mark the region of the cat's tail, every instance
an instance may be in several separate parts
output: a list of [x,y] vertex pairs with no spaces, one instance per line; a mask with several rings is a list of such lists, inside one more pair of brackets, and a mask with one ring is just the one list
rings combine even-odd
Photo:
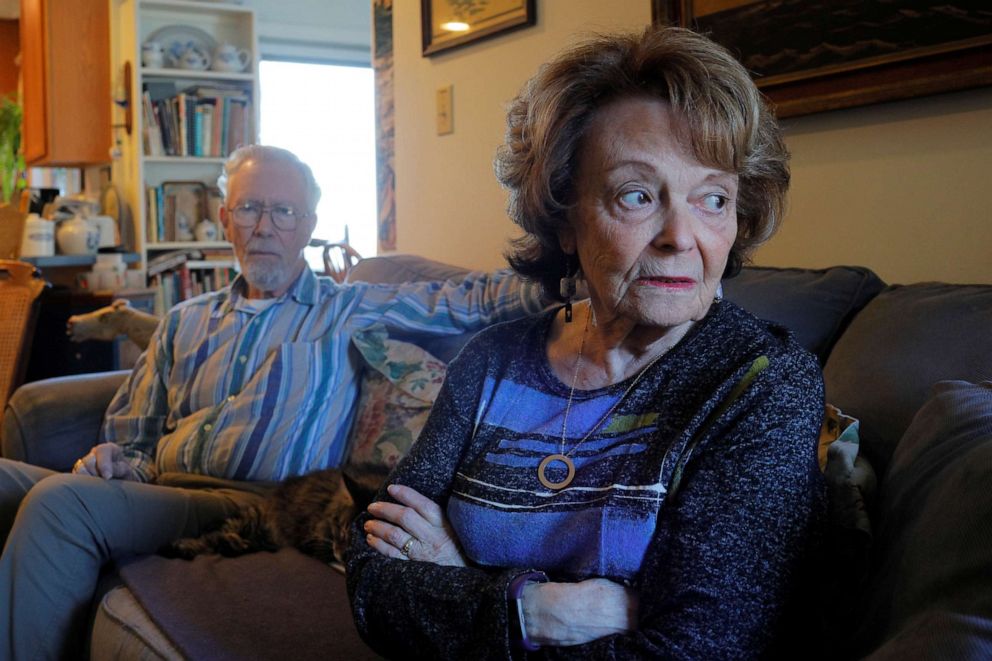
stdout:
[[258,505],[252,505],[243,509],[235,516],[225,520],[220,528],[196,538],[187,538],[181,539],[160,549],[159,553],[166,557],[191,559],[200,554],[220,554],[229,558],[259,551],[275,551],[278,547],[265,524],[264,512]]

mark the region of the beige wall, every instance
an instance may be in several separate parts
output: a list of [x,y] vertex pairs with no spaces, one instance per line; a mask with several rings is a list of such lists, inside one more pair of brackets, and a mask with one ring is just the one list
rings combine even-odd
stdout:
[[[783,123],[793,158],[793,185],[789,214],[781,232],[755,256],[758,264],[818,267],[843,263],[870,266],[889,282],[940,280],[959,282],[992,282],[992,208],[986,200],[992,181],[992,90],[988,89],[792,119]],[[505,198],[492,173],[493,154],[502,137],[506,104],[537,66],[583,31],[641,27],[650,20],[649,2],[603,2],[599,0],[538,0],[538,25],[432,58],[422,58],[418,2],[394,2],[397,249],[465,266],[492,268],[504,265],[501,254],[516,228],[504,215]],[[454,134],[436,136],[434,110],[436,87],[454,85]]]
[[925,280],[992,283],[992,89],[983,89],[797,118],[783,122],[788,145],[793,155],[790,210],[781,231],[756,254],[756,263],[818,267],[841,263],[869,266],[888,282],[903,283]]

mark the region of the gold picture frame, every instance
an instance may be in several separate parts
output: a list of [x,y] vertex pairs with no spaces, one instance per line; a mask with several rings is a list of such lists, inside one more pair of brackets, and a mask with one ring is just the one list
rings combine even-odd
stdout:
[[760,0],[709,0],[704,3],[691,0],[652,0],[652,21],[695,29],[729,48],[753,74],[757,85],[772,101],[780,118],[984,86],[992,83],[992,14],[961,10],[950,11],[942,0],[907,0],[895,4],[869,0],[807,3]]
[[425,57],[460,47],[507,32],[536,24],[536,0],[421,0],[422,36],[422,53]]

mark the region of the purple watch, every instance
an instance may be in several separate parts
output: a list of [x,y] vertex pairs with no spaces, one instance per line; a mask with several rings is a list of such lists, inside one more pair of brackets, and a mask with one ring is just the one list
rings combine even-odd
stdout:
[[[539,650],[541,646],[528,639],[525,623],[522,599],[524,587],[531,582],[542,583],[548,582],[548,576],[542,571],[529,571],[515,577],[510,583],[507,590],[508,600],[511,611],[510,617],[512,625],[516,625],[513,634],[514,643],[522,650],[530,652]],[[512,617],[515,611],[516,617]]]

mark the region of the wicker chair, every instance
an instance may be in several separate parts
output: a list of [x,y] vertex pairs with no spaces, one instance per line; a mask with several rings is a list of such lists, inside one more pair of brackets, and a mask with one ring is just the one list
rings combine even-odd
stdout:
[[0,321],[0,422],[7,402],[13,390],[22,383],[27,366],[38,308],[40,294],[46,285],[39,272],[32,264],[11,260],[0,260],[0,308],[3,312],[3,317]]

